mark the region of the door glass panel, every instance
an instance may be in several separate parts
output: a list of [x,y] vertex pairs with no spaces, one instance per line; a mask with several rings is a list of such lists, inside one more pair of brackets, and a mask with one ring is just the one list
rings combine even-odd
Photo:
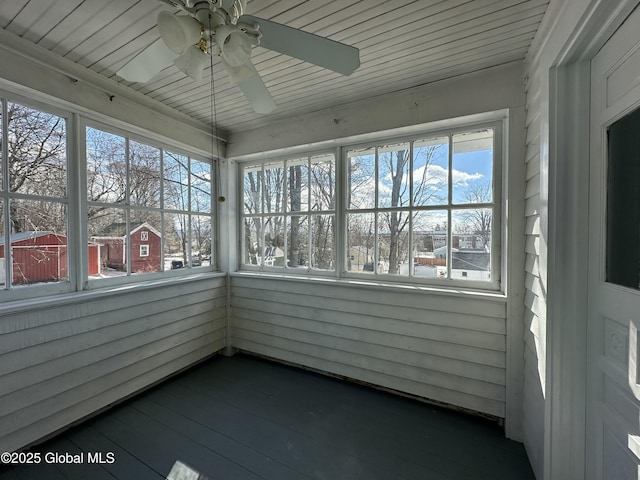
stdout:
[[606,281],[629,288],[640,289],[640,190],[638,186],[640,179],[640,108],[613,123],[608,130],[607,226],[606,251]]

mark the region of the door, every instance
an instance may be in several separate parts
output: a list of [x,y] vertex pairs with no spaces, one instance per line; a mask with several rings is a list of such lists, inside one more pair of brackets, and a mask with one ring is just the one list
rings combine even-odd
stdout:
[[636,9],[593,59],[591,66],[591,143],[589,209],[589,315],[587,333],[587,430],[586,475],[589,480],[640,479],[640,378],[637,364],[639,345],[638,328],[640,324],[640,9]]

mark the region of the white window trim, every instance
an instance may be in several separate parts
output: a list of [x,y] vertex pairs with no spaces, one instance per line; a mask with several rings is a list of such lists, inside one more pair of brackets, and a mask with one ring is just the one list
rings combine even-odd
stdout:
[[[263,165],[275,162],[280,162],[284,164],[288,161],[303,158],[309,158],[326,155],[333,155],[335,162],[336,188],[336,209],[330,210],[300,212],[300,216],[330,215],[334,215],[337,223],[339,218],[338,201],[339,192],[337,183],[339,175],[339,160],[336,150],[321,149],[323,150],[314,150],[281,156],[266,157],[252,162],[242,162],[238,164],[238,191],[239,195],[238,230],[240,246],[238,256],[240,264],[240,269],[250,271],[269,272],[273,273],[284,272],[295,274],[319,276],[324,277],[335,277],[339,260],[336,255],[334,261],[336,268],[332,270],[324,270],[309,267],[305,269],[286,266],[280,267],[246,264],[243,261],[245,251],[243,221],[246,216],[264,216],[264,212],[258,215],[244,214],[244,183],[243,170],[246,165]],[[285,205],[289,197],[286,182],[287,178],[285,169],[285,181],[284,201]],[[291,211],[274,214],[277,216],[289,217],[293,215]],[[262,245],[263,251],[266,246]]]
[[[336,178],[336,227],[338,234],[335,240],[336,256],[336,270],[328,272],[316,270],[301,271],[297,269],[278,267],[255,266],[244,264],[244,236],[242,219],[237,225],[238,243],[238,271],[306,276],[328,276],[340,279],[350,279],[365,282],[376,282],[381,281],[396,284],[421,285],[442,288],[461,288],[487,292],[506,291],[504,272],[506,261],[505,253],[503,247],[506,234],[506,223],[503,215],[506,189],[504,183],[506,178],[505,169],[508,146],[506,139],[508,116],[504,110],[458,119],[451,119],[437,123],[436,127],[425,125],[421,128],[413,126],[379,134],[370,133],[354,138],[330,141],[331,145],[335,147],[337,165]],[[346,246],[346,185],[347,163],[345,159],[347,149],[355,149],[359,146],[369,146],[380,143],[395,143],[427,136],[450,135],[484,127],[494,128],[493,188],[494,204],[491,246],[491,281],[484,281],[423,278],[384,274],[373,275],[346,271],[345,262],[347,257]],[[277,153],[267,152],[233,159],[237,162],[238,218],[243,219],[244,215],[243,195],[244,191],[243,166],[249,164],[253,165],[306,156],[313,156],[328,150],[314,149],[305,150],[300,145]]]
[[[74,291],[78,276],[77,271],[77,259],[74,254],[77,244],[77,237],[72,225],[74,202],[70,200],[75,196],[75,191],[73,179],[75,174],[73,156],[76,152],[75,146],[77,141],[76,130],[77,118],[72,112],[52,105],[17,94],[0,90],[0,96],[2,100],[2,131],[0,131],[0,141],[8,135],[7,113],[7,102],[20,104],[30,108],[61,117],[65,120],[67,171],[66,198],[51,198],[53,202],[65,204],[67,208],[67,247],[68,251],[67,260],[68,276],[66,281],[36,284],[25,286],[15,286],[10,284],[9,290],[3,283],[0,293],[0,302],[26,299],[36,296],[66,293]],[[20,194],[9,194],[8,189],[8,179],[9,175],[8,166],[7,149],[3,149],[1,161],[3,187],[0,193],[0,198],[4,203],[10,198],[18,198],[29,200],[46,201],[49,197],[43,196]],[[10,248],[10,221],[7,215],[3,215],[3,230],[8,233],[4,235],[7,239],[5,247]],[[13,266],[5,267],[6,281],[12,282]],[[9,251],[5,248],[5,259]]]
[[[458,280],[450,278],[425,278],[399,275],[362,273],[347,271],[346,266],[342,265],[340,277],[374,281],[384,281],[445,287],[459,287],[493,291],[502,289],[501,274],[501,264],[503,260],[503,254],[501,248],[503,231],[502,227],[503,177],[503,160],[505,147],[503,138],[504,120],[495,120],[483,122],[476,122],[443,129],[426,129],[422,132],[401,136],[385,136],[362,143],[347,144],[341,147],[341,189],[347,189],[347,172],[348,166],[346,156],[347,150],[355,150],[373,145],[402,143],[427,137],[450,136],[476,129],[487,128],[494,128],[493,155],[493,207],[491,249],[491,281]],[[341,198],[341,202],[338,210],[342,225],[340,238],[341,244],[336,246],[337,250],[345,254],[340,256],[345,260],[347,255],[346,204],[347,192],[343,191]],[[450,197],[447,206],[440,205],[422,208],[426,210],[454,210],[467,204],[453,204]],[[370,208],[371,212],[379,212],[380,208]],[[447,261],[447,266],[450,272],[452,263]]]
[[[88,245],[86,223],[86,147],[85,128],[89,126],[110,132],[178,154],[185,155],[191,159],[210,164],[213,178],[217,178],[219,158],[207,158],[206,153],[189,149],[159,135],[115,119],[103,117],[53,98],[43,96],[35,92],[27,97],[22,93],[1,88],[0,97],[3,101],[16,103],[61,117],[66,121],[67,198],[53,198],[67,206],[67,217],[68,279],[64,281],[20,286],[0,287],[0,307],[31,299],[89,291],[88,260],[88,250],[79,246]],[[143,286],[149,282],[156,282],[171,277],[192,275],[194,270],[186,269],[182,271],[170,270],[142,275],[132,275],[92,282],[91,289],[97,290],[127,284],[139,284]],[[217,255],[218,215],[216,199],[218,184],[212,181],[210,214],[190,210],[189,215],[211,216],[212,245],[211,250],[212,265],[198,268],[198,275],[208,272],[217,274]],[[2,179],[8,179],[8,166],[5,166],[7,151],[2,151]],[[17,196],[29,200],[47,200],[44,196],[18,194]],[[0,194],[0,199],[6,201],[10,196],[6,188]],[[6,136],[9,126],[3,121],[1,135]],[[10,231],[7,216],[3,226],[6,232]],[[7,118],[6,103],[3,102],[3,119]],[[165,208],[164,212],[174,212]]]
[[[216,159],[208,160],[197,154],[159,140],[152,136],[144,136],[137,131],[132,131],[87,117],[82,117],[79,122],[80,152],[79,156],[81,189],[80,199],[81,223],[81,241],[88,242],[86,214],[88,206],[88,201],[85,193],[87,188],[86,179],[87,158],[86,153],[86,127],[93,128],[126,138],[128,157],[128,145],[130,141],[146,144],[161,150],[161,162],[160,170],[163,171],[165,151],[185,156],[197,161],[210,164],[212,176],[216,178],[218,174]],[[89,279],[87,270],[88,266],[86,258],[82,263],[83,269],[82,278],[85,279],[81,290],[91,290],[110,287],[125,284],[159,280],[168,276],[184,276],[193,273],[192,268],[176,269],[164,269],[164,239],[161,238],[161,263],[163,267],[163,271],[140,274],[131,273],[113,278]],[[199,271],[217,272],[217,263],[212,261],[217,258],[217,229],[218,215],[216,199],[217,182],[211,182],[211,198],[210,213],[195,211],[181,211],[165,208],[155,208],[126,204],[122,205],[97,202],[92,202],[92,206],[121,207],[128,209],[160,211],[163,219],[165,213],[176,213],[188,215],[190,224],[192,216],[210,216],[212,220],[211,225],[212,236],[211,255],[212,262],[209,266],[197,267]],[[130,258],[131,242],[126,242],[125,258]],[[191,241],[189,237],[187,258],[191,258]],[[131,230],[127,223],[127,232]],[[189,196],[189,209],[191,204]],[[161,195],[161,203],[164,200]]]
[[145,257],[149,256],[150,252],[150,249],[148,244],[141,244],[139,247],[139,256],[141,257]]

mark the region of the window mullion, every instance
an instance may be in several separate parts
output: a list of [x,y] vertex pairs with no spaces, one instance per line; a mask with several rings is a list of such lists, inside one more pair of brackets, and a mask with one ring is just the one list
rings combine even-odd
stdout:
[[5,289],[11,289],[12,257],[10,235],[11,227],[9,215],[9,177],[8,154],[8,110],[6,98],[0,98],[0,103],[2,107],[2,129],[0,133],[0,138],[2,149],[2,191],[4,195],[2,196],[3,202],[2,206],[4,238],[5,266]]
[[258,253],[260,254],[260,264],[259,268],[263,271],[265,267],[264,256],[266,246],[265,242],[266,220],[267,211],[266,213],[266,180],[264,164],[261,167],[261,178],[260,187],[262,191],[261,196],[261,236],[260,241],[258,247],[260,249]]
[[283,183],[282,187],[283,191],[283,203],[282,207],[283,225],[283,237],[284,250],[283,254],[284,256],[283,260],[285,269],[291,267],[288,262],[290,255],[289,249],[293,247],[289,243],[289,233],[291,232],[292,224],[292,213],[289,208],[290,204],[290,192],[288,187],[289,183],[289,161],[285,161],[283,164]]
[[311,181],[312,181],[311,170],[312,167],[310,155],[307,160],[307,201],[306,199],[307,210],[307,271],[310,272],[312,268],[312,253],[313,231],[311,205],[311,190],[312,186]]
[[378,212],[379,204],[379,147],[375,147],[374,174],[375,202],[374,225],[374,243],[373,248],[374,252],[373,265],[373,272],[374,276],[378,276],[379,252],[379,210]]
[[453,244],[452,212],[453,198],[452,199],[453,192],[453,136],[451,133],[448,137],[449,144],[448,153],[448,191],[447,214],[447,252],[446,257],[447,279],[452,279],[452,266]]
[[334,219],[336,227],[335,230],[337,234],[334,239],[335,245],[335,249],[334,256],[336,277],[342,277],[346,271],[347,260],[349,254],[348,250],[347,211],[348,206],[346,200],[347,189],[349,188],[348,163],[346,160],[346,149],[336,148],[334,153],[335,163],[335,188]]
[[68,157],[72,161],[67,164],[69,181],[67,197],[69,201],[68,214],[69,221],[68,230],[69,235],[68,246],[68,256],[70,281],[75,284],[75,290],[79,291],[84,289],[88,281],[88,246],[87,223],[87,197],[86,193],[87,189],[86,168],[86,149],[83,145],[86,139],[81,127],[79,114],[72,114],[70,121],[70,125],[67,131]]
[[192,242],[193,222],[191,205],[192,207],[192,184],[191,157],[186,158],[187,164],[187,204],[185,210],[188,212],[186,225],[187,229],[186,236],[187,240],[186,249],[186,253],[187,267],[191,268],[192,264]]
[[497,288],[502,280],[500,268],[501,264],[506,266],[506,258],[503,264],[500,259],[504,257],[501,247],[503,245],[502,238],[504,230],[502,226],[507,224],[503,214],[502,207],[504,203],[502,199],[506,198],[502,175],[503,169],[503,157],[504,129],[497,125],[494,127],[493,150],[493,177],[494,175],[492,198],[492,216],[490,229],[491,239],[490,243],[491,253],[491,280]]
[[130,139],[125,136],[125,154],[126,158],[125,171],[125,237],[126,241],[124,247],[125,260],[127,267],[127,276],[130,276],[132,271],[131,260],[131,252],[132,254],[130,233],[131,231],[131,210],[130,187],[131,156],[130,151]]
[[165,230],[164,199],[164,188],[165,184],[164,177],[164,155],[165,151],[162,147],[160,150],[160,169],[159,173],[160,191],[160,221],[159,230],[161,234],[160,245],[160,271],[165,271],[165,239],[166,235]]
[[415,273],[414,270],[415,266],[413,246],[414,241],[413,236],[413,217],[414,213],[413,208],[414,203],[413,190],[413,181],[414,159],[414,140],[409,143],[410,147],[409,152],[409,208],[408,213],[409,217],[408,222],[408,276],[413,277]]

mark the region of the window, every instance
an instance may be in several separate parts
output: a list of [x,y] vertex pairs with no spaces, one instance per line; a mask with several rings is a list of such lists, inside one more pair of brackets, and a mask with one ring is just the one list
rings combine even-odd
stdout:
[[243,196],[242,229],[242,266],[247,269],[330,272],[339,277],[380,278],[391,281],[465,285],[499,289],[499,236],[501,169],[501,123],[493,123],[448,131],[442,131],[357,145],[342,145],[341,167],[337,169],[334,155],[303,156],[284,160],[274,159],[242,166]]
[[422,136],[397,142],[387,142],[346,149],[347,186],[346,215],[347,242],[345,255],[350,258],[345,267],[347,272],[377,276],[382,275],[416,279],[474,280],[480,282],[492,282],[498,271],[492,263],[495,252],[492,233],[497,209],[494,173],[497,164],[494,152],[495,126],[465,131]]
[[63,117],[5,99],[0,99],[0,144],[2,161],[0,195],[0,284],[6,291],[37,285],[68,285],[69,269],[67,242],[69,226],[68,211],[67,121]]
[[302,157],[244,166],[242,176],[243,180],[242,249],[243,264],[247,267],[268,268],[275,267],[301,271],[335,271],[335,239],[336,217],[335,209],[336,163],[334,154],[320,154],[314,156]]
[[633,289],[640,289],[640,237],[639,233],[640,217],[640,190],[637,185],[640,168],[640,142],[637,137],[640,127],[640,109],[636,109],[613,123],[608,129],[607,207],[606,252],[606,282]]
[[213,265],[214,169],[211,162],[163,145],[161,141],[138,138],[115,128],[98,126],[78,115],[15,94],[7,95],[0,91],[0,301],[9,301],[47,294],[67,292],[128,281],[157,278],[179,267],[184,269],[167,275],[189,274],[190,269],[211,270]]
[[136,275],[172,270],[178,264],[190,267],[199,267],[212,264],[212,169],[209,163],[122,135],[86,126],[87,188],[87,235],[90,242],[98,247],[100,262],[90,280],[97,280],[114,277]]

